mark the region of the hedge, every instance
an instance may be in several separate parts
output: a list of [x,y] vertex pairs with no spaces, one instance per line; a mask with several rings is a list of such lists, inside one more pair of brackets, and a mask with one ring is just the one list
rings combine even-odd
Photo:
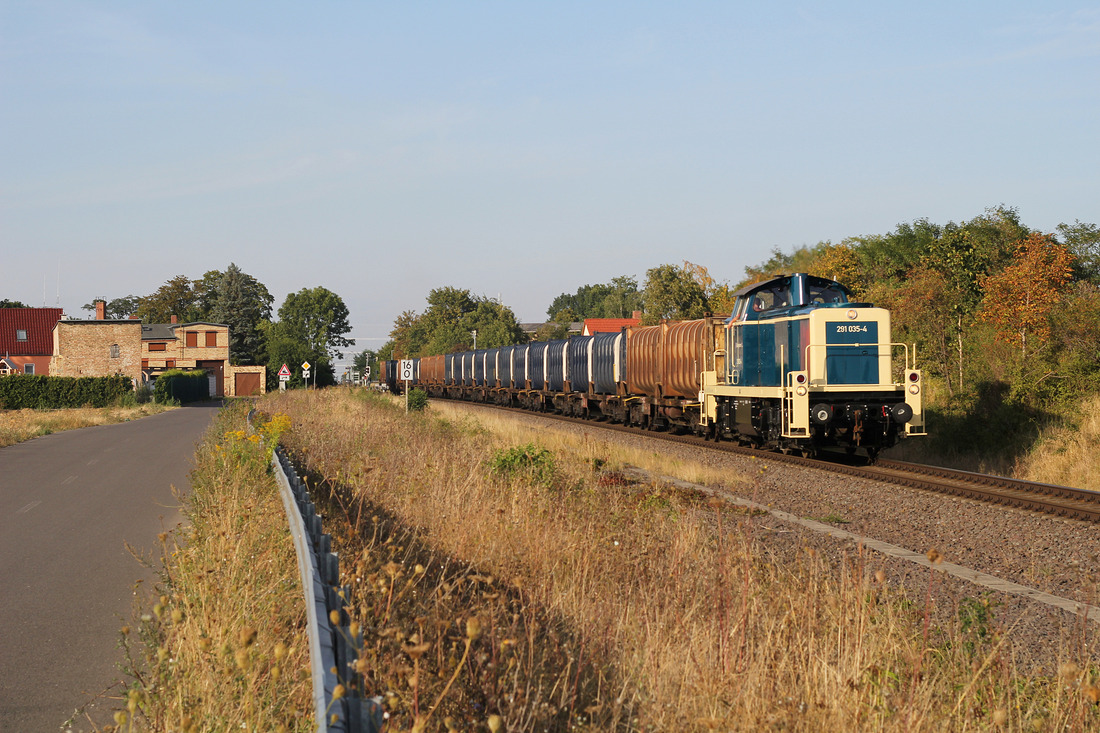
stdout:
[[132,379],[124,376],[94,377],[67,377],[32,375],[11,375],[0,377],[0,409],[21,409],[28,408],[51,409],[85,407],[104,407],[115,404],[124,395],[133,392]]
[[190,371],[176,370],[169,370],[158,376],[155,381],[154,392],[154,400],[160,404],[174,400],[183,403],[209,399],[209,380],[206,372],[201,370]]

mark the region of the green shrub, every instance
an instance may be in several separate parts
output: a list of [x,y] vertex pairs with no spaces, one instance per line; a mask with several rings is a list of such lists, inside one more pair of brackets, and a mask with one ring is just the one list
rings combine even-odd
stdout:
[[525,478],[533,483],[548,486],[552,483],[555,472],[553,454],[548,450],[532,443],[512,447],[514,448],[498,450],[490,462],[490,472],[506,478]]
[[173,402],[185,403],[209,399],[209,382],[206,372],[201,370],[186,371],[182,370],[169,370],[158,376],[154,382],[153,395],[155,401],[162,404]]
[[428,394],[423,390],[415,388],[408,392],[407,399],[409,411],[423,411],[428,405]]
[[128,377],[118,375],[106,377],[67,377],[32,375],[14,375],[0,378],[0,409],[58,409],[88,406],[95,407],[105,407],[119,403],[124,396],[133,393],[132,380]]

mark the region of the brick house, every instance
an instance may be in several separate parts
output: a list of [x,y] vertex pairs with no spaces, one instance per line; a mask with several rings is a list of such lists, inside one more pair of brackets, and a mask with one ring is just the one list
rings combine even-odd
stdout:
[[232,387],[226,383],[230,375],[229,354],[229,330],[227,325],[205,322],[158,324],[141,325],[141,365],[148,378],[155,378],[166,370],[175,369],[202,369],[210,376],[210,396],[221,397],[232,393]]
[[50,375],[73,377],[123,375],[131,378],[135,384],[142,384],[141,359],[141,322],[137,320],[91,320],[61,319],[55,325],[53,331],[53,347],[50,368]]
[[104,303],[97,302],[96,318],[92,320],[60,320],[54,328],[53,373],[63,376],[97,376],[124,374],[133,378],[136,384],[144,383],[171,369],[204,370],[210,377],[210,394],[214,397],[262,394],[265,386],[266,367],[231,366],[229,362],[229,329],[227,325],[203,322],[160,324],[145,324],[139,319],[109,320],[104,317]]
[[6,366],[0,368],[1,372],[26,374],[49,375],[51,358],[53,349],[52,330],[63,314],[61,308],[0,308],[0,355],[4,360]]

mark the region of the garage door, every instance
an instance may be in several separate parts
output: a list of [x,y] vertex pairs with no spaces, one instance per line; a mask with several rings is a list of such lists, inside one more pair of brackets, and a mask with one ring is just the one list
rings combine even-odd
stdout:
[[239,373],[235,375],[235,396],[251,396],[260,394],[260,373]]

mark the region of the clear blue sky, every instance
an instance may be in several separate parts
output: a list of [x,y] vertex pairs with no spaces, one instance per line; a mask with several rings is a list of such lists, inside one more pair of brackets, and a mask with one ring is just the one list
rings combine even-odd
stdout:
[[195,278],[233,262],[268,286],[279,305],[288,292],[321,285],[342,296],[350,310],[354,336],[385,338],[400,311],[424,309],[428,289],[447,285],[502,299],[524,321],[541,321],[552,298],[581,286],[689,259],[732,284],[771,251],[893,230],[900,221],[963,221],[1001,203],[1018,208],[1024,224],[1049,233],[1061,222],[1100,220],[1100,3],[1060,2],[334,2],[6,2],[0,15],[0,297],[62,306],[73,316],[95,296],[145,295],[180,273]]

